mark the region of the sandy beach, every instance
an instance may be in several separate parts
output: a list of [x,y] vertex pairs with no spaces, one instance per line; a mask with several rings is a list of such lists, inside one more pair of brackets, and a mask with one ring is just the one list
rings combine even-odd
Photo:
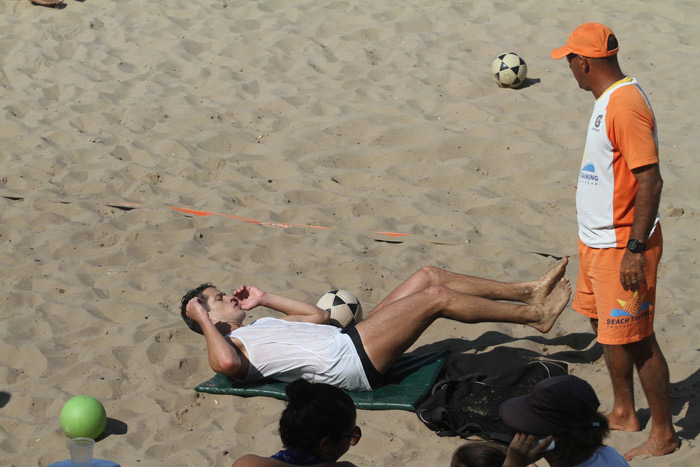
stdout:
[[[617,1],[499,1],[298,1],[66,0],[63,8],[44,8],[23,0],[5,0],[0,8],[0,457],[9,466],[44,466],[70,457],[66,437],[59,426],[59,411],[71,396],[87,393],[103,402],[108,418],[106,435],[97,442],[93,456],[128,466],[226,466],[247,452],[270,456],[280,448],[277,424],[283,401],[198,394],[192,388],[213,376],[201,337],[187,330],[179,315],[179,299],[187,289],[209,280],[228,291],[243,283],[314,302],[326,291],[339,287],[355,292],[367,312],[413,271],[427,264],[504,281],[534,280],[556,263],[550,255],[572,257],[567,276],[575,285],[578,267],[575,187],[593,97],[578,88],[565,61],[551,61],[549,54],[583,21],[608,23],[620,40],[622,70],[637,78],[651,100],[659,123],[661,169],[665,184],[660,208],[665,242],[657,299],[656,332],[670,367],[673,422],[683,440],[679,451],[665,457],[632,461],[633,466],[694,466],[700,430],[698,281],[700,188],[696,155],[700,94],[693,79],[700,64],[700,10],[695,2]],[[548,335],[517,325],[433,323],[413,349],[444,348],[491,358],[495,348],[504,347],[566,362],[571,372],[594,385],[605,411],[612,406],[612,392],[601,349],[586,320],[568,307]],[[445,466],[463,439],[436,436],[411,411],[359,411],[363,439],[342,458],[361,466]],[[528,64],[528,82],[519,90],[497,88],[488,71],[494,57],[508,50],[519,53]],[[614,432],[606,442],[622,453],[648,439],[649,410],[636,378],[637,408],[644,429],[637,433]],[[255,310],[248,320],[275,313]]]

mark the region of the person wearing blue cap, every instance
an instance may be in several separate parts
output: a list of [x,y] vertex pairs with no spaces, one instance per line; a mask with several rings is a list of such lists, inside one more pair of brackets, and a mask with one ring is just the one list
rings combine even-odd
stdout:
[[[563,375],[544,379],[537,383],[529,394],[504,401],[499,408],[499,415],[508,426],[518,433],[509,447],[508,460],[512,466],[527,465],[537,460],[540,456],[545,458],[551,467],[624,467],[630,464],[613,448],[602,443],[609,433],[609,425],[606,417],[598,411],[600,403],[591,385],[582,379],[572,375]],[[539,442],[547,445],[546,449],[537,449]],[[528,458],[533,452],[538,458]]]

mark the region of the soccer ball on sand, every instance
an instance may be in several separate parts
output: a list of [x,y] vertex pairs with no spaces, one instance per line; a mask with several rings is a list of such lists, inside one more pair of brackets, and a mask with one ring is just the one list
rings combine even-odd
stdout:
[[525,62],[520,56],[513,52],[498,55],[491,65],[491,73],[495,81],[500,87],[513,88],[517,88],[525,81],[527,74],[527,66]]
[[345,328],[350,325],[359,322],[362,318],[362,308],[358,299],[351,293],[345,290],[339,290],[335,289],[325,293],[319,300],[316,305],[320,308],[330,312],[330,324],[338,327]]

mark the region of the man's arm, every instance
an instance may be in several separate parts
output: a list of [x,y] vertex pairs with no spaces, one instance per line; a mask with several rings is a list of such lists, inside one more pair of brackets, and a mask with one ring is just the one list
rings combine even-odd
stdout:
[[[660,173],[658,164],[654,164],[631,170],[638,183],[638,188],[635,201],[635,214],[630,234],[630,238],[636,239],[642,242],[646,242],[653,226],[658,211],[663,183]],[[627,250],[621,262],[620,275],[620,281],[625,290],[637,291],[645,281],[644,270],[644,253],[633,253]]]
[[222,335],[210,319],[208,313],[202,304],[200,299],[195,297],[191,299],[186,308],[186,314],[200,325],[206,340],[208,353],[209,363],[212,369],[217,373],[232,377],[236,375],[241,366],[241,359],[233,345]]
[[263,291],[254,287],[244,285],[234,292],[234,296],[238,301],[240,307],[244,310],[249,310],[259,306],[264,306],[284,314],[283,320],[311,322],[319,324],[328,324],[329,320],[329,313],[312,304],[295,299],[278,295]]
[[330,313],[314,305],[298,300],[282,296],[269,293],[265,293],[262,304],[267,307],[285,314],[281,319],[292,321],[297,321],[310,322],[318,324],[329,324]]

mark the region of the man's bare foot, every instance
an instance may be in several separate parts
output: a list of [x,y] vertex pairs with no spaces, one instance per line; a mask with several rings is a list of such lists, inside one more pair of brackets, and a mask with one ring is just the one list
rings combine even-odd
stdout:
[[612,412],[606,415],[609,424],[610,430],[614,430],[630,432],[635,432],[640,431],[641,427],[638,419],[635,413],[633,413],[627,417],[623,417],[615,415]]
[[568,263],[568,257],[564,256],[561,261],[550,270],[535,281],[529,284],[529,296],[525,301],[525,303],[532,304],[542,303],[565,274]]
[[668,440],[664,441],[650,437],[646,442],[632,449],[625,454],[624,457],[627,461],[637,458],[641,458],[666,455],[674,452],[679,448],[680,444],[678,436],[674,433]]
[[538,314],[538,320],[527,324],[543,333],[547,333],[552,327],[569,302],[571,294],[571,285],[569,280],[565,278],[560,278],[553,287],[550,293],[546,296],[542,302],[531,305],[532,309]]

